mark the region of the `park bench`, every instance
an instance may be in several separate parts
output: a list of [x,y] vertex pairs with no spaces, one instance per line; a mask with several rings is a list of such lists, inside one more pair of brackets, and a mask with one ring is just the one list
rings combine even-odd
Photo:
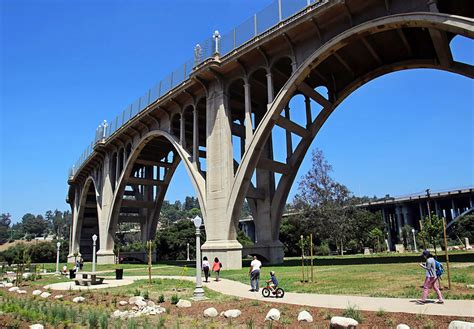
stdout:
[[106,277],[98,277],[96,272],[78,272],[77,274],[76,272],[76,277],[74,280],[77,286],[78,285],[84,285],[88,286],[89,285],[93,285],[102,284],[105,278]]

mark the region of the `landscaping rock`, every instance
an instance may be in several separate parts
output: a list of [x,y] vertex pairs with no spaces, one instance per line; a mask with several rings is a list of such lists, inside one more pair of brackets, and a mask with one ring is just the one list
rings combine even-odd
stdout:
[[133,296],[135,297],[130,297],[128,301],[129,304],[134,304],[137,302],[135,301],[141,300],[139,301],[144,301],[144,298],[141,296]]
[[51,296],[51,293],[45,292],[44,292],[40,294],[40,297],[45,298],[49,298],[47,297]]
[[154,307],[155,305],[156,304],[152,301],[148,301],[147,304],[147,306]]
[[28,292],[25,290],[17,290],[16,292],[19,294],[25,294]]
[[208,307],[205,311],[204,309],[204,317],[208,317],[212,318],[218,316],[218,314],[217,310],[213,307],[209,308]]
[[355,328],[357,327],[359,323],[355,320],[351,318],[350,318],[335,316],[336,317],[332,317],[330,321],[330,328]]
[[143,308],[147,306],[147,302],[146,302],[143,300],[137,300],[135,303],[136,306],[140,308]]
[[176,305],[179,308],[188,308],[192,306],[191,302],[187,300],[181,299],[180,299]]
[[309,322],[313,322],[313,318],[311,314],[309,312],[305,311],[301,311],[298,315],[298,320],[299,322],[304,321]]
[[457,321],[451,321],[448,327],[448,329],[474,329],[474,324],[473,322]]
[[19,290],[19,288],[17,287],[12,287],[8,289],[8,291],[13,292],[17,290]]
[[265,321],[278,321],[280,318],[280,311],[278,309],[274,308],[273,308],[271,309],[270,309],[265,318]]
[[64,298],[64,296],[62,295],[57,295],[53,297],[56,298],[54,299],[60,300]]
[[410,329],[410,327],[408,325],[404,324],[400,324],[398,325],[397,325],[396,329]]
[[240,316],[241,315],[241,311],[237,309],[231,309],[233,310],[228,310],[224,312],[224,317],[227,318],[236,318]]
[[85,298],[83,297],[76,297],[71,300],[75,303],[80,303],[84,302]]
[[34,325],[30,325],[29,328],[32,329],[44,329],[44,326],[41,324],[32,324]]
[[35,290],[31,293],[33,294],[31,295],[38,296],[43,292],[40,290]]
[[119,301],[119,305],[122,306],[124,306],[128,304],[128,302],[126,301]]
[[7,288],[13,287],[13,283],[9,282],[5,283],[4,282],[4,287]]

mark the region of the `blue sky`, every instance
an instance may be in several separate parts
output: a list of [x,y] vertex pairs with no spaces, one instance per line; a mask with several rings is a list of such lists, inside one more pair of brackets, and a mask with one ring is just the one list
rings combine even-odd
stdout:
[[[0,76],[1,92],[0,115],[0,212],[10,212],[16,222],[25,212],[42,213],[49,209],[69,209],[65,201],[67,190],[67,171],[94,136],[95,129],[102,120],[112,118],[167,74],[193,56],[194,45],[212,34],[215,29],[225,33],[271,2],[243,0],[235,1],[116,1],[2,0],[0,4],[1,23]],[[347,185],[355,194],[383,196],[388,193],[394,195],[415,192],[429,188],[436,189],[474,185],[474,82],[468,79],[448,73],[428,70],[415,70],[388,75],[371,82],[356,91],[332,115],[313,143],[312,148],[321,148],[334,168],[334,178]],[[180,165],[165,199],[174,200],[194,193],[184,170]],[[452,44],[456,57],[474,64],[474,48],[471,42],[459,39]],[[307,156],[297,177],[309,169],[310,164]],[[296,192],[296,183],[290,197]]]

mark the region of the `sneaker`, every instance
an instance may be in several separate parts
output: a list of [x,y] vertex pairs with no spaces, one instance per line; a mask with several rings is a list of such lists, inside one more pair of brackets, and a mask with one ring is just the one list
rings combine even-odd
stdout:
[[416,304],[421,305],[422,305],[426,304],[426,301],[420,300],[418,300],[417,299]]
[[439,304],[444,304],[444,300],[437,300],[436,303]]

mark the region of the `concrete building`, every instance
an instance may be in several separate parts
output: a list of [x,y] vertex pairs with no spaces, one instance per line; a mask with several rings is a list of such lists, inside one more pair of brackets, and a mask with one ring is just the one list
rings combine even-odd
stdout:
[[[114,238],[118,222],[134,222],[140,225],[143,242],[154,237],[163,199],[178,164],[183,163],[196,192],[204,219],[207,239],[201,249],[210,257],[219,257],[227,268],[241,268],[242,247],[236,239],[238,221],[244,198],[249,204],[259,238],[251,251],[274,263],[283,261],[283,246],[279,239],[279,228],[284,207],[299,167],[312,142],[325,122],[342,101],[366,82],[395,71],[417,68],[439,69],[474,78],[474,66],[454,60],[449,43],[457,36],[474,38],[474,2],[467,0],[322,0],[277,0],[271,5],[225,35],[218,34],[194,47],[194,57],[147,92],[118,116],[98,127],[95,139],[87,148],[70,172],[68,199],[72,209],[73,219],[69,260],[75,253],[90,254],[91,234],[99,235],[97,259],[100,264],[114,262]],[[275,145],[273,135],[278,131],[284,132],[285,145]],[[283,159],[275,158],[275,147],[287,151]],[[302,113],[296,113],[290,102],[301,102]]]
[[384,198],[380,199],[360,205],[374,212],[380,211],[384,219],[387,228],[389,245],[391,250],[395,250],[395,244],[400,243],[402,226],[409,225],[417,231],[420,231],[420,220],[425,217],[430,213],[446,218],[447,226],[452,225],[460,215],[470,211],[474,211],[474,187],[467,187],[458,189],[435,191],[427,191],[420,193],[394,197],[388,195]]

